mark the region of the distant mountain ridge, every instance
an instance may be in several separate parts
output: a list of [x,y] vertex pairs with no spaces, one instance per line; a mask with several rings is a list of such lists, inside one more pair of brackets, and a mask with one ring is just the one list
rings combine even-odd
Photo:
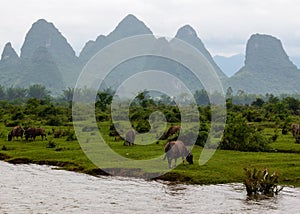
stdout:
[[[153,35],[152,31],[141,21],[131,14],[129,14],[120,22],[112,32],[107,35],[99,35],[95,41],[90,40],[85,45],[77,58],[73,49],[61,32],[51,23],[41,19],[34,23],[26,35],[21,51],[20,58],[13,48],[11,43],[7,43],[1,55],[0,66],[0,85],[8,87],[13,86],[26,87],[32,84],[42,84],[57,95],[64,89],[68,87],[74,87],[77,79],[84,65],[99,51],[106,46],[116,41],[127,37],[146,34]],[[274,37],[267,35],[256,34],[251,36],[247,43],[245,59],[243,55],[234,56],[230,58],[216,56],[213,58],[193,28],[189,24],[178,29],[175,38],[183,40],[193,46],[206,57],[218,74],[224,86],[225,92],[228,87],[232,87],[234,91],[241,90],[250,93],[300,93],[300,88],[298,84],[300,81],[299,69],[292,63],[282,47],[281,41]],[[172,72],[178,73],[184,76],[185,69],[179,66],[173,66],[166,62],[160,60],[138,59],[137,62],[129,63],[123,65],[117,68],[111,78],[115,78],[121,81],[120,77],[128,76],[134,70],[163,68]],[[163,38],[157,38],[153,37],[157,42],[158,47],[172,48],[172,40],[168,41]],[[196,84],[189,75],[187,84]],[[230,65],[226,67],[229,59]],[[138,65],[138,63],[144,63],[144,65]],[[227,77],[222,70],[226,71]]]

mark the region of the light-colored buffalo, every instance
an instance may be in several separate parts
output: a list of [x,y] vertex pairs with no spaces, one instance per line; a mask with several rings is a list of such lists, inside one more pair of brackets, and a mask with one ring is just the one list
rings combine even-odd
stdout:
[[135,136],[135,132],[134,130],[130,130],[126,133],[124,145],[126,145],[133,146],[134,144]]
[[175,159],[175,162],[174,167],[176,167],[177,162],[177,158],[182,158],[183,164],[185,164],[184,160],[186,159],[189,163],[189,164],[193,164],[193,156],[186,147],[182,141],[170,141],[172,142],[168,142],[165,146],[165,152],[164,161],[167,157],[168,161],[169,168],[172,168],[172,160]]

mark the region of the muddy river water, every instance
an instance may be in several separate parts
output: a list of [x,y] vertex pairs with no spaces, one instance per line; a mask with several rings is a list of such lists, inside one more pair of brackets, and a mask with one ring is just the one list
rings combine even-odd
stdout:
[[246,192],[242,184],[208,185],[185,185],[181,184],[171,185],[165,182],[153,181],[148,181],[137,179],[107,176],[103,177],[95,177],[83,174],[60,170],[53,169],[53,167],[36,165],[14,165],[0,161],[0,213],[116,213],[230,213],[300,213],[300,188],[285,187],[279,195],[271,198],[258,199],[251,199],[247,197]]

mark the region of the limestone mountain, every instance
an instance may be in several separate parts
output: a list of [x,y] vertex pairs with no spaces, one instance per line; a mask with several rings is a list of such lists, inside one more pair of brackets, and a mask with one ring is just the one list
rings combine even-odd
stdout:
[[70,44],[68,43],[66,39],[58,30],[52,23],[50,23],[43,19],[40,19],[32,25],[31,29],[28,32],[25,38],[25,40],[21,49],[21,59],[31,59],[32,56],[35,50],[40,47],[46,47],[49,52],[52,56],[55,61],[59,63],[63,63],[67,61],[71,62],[76,60],[76,56],[74,51]]
[[61,71],[59,69],[47,48],[43,47],[38,47],[33,53],[31,58],[23,62],[24,69],[22,77],[20,81],[19,86],[23,87],[27,87],[29,82],[31,84],[40,84],[44,86],[54,94],[59,94],[64,87],[64,84]]
[[[28,87],[30,85],[35,83],[42,84],[57,94],[67,87],[74,87],[79,74],[86,62],[100,50],[106,46],[118,40],[131,36],[146,34],[153,35],[151,30],[141,21],[132,15],[128,15],[120,22],[112,32],[105,36],[101,35],[94,41],[88,41],[78,57],[76,56],[74,50],[59,30],[51,23],[41,19],[34,23],[26,35],[21,51],[20,58],[13,48],[11,43],[7,43],[1,55],[0,66],[0,84],[7,87],[14,86]],[[194,29],[190,25],[185,25],[177,31],[176,38],[183,40],[193,46],[206,57],[216,71],[224,85],[224,89],[231,86],[234,91],[243,90],[248,93],[273,93],[277,94],[282,93],[299,93],[300,89],[300,72],[297,67],[293,64],[284,50],[280,40],[272,36],[257,34],[251,36],[247,43],[244,66],[230,78],[227,77],[216,63]],[[127,61],[122,63],[113,70],[109,76],[107,81],[117,85],[130,76],[140,71],[151,70],[163,70],[184,79],[186,85],[196,88],[198,83],[191,72],[187,75],[189,71],[181,65],[170,60],[152,56],[138,57],[132,61]],[[157,38],[153,36],[153,48],[158,48],[164,51],[171,51],[175,46],[174,40],[169,41],[163,38]]]
[[230,86],[236,90],[243,90],[248,93],[258,93],[256,94],[273,93],[277,94],[284,93],[295,93],[300,91],[300,87],[299,83],[300,79],[300,72],[294,64],[290,60],[284,49],[280,40],[270,35],[256,34],[251,36],[247,43],[245,64],[234,76],[230,78]]
[[176,36],[174,37],[182,40],[188,43],[193,46],[201,52],[211,64],[219,76],[222,82],[225,82],[227,79],[226,75],[224,74],[215,62],[212,57],[208,50],[205,47],[203,43],[199,37],[197,35],[196,31],[189,25],[185,25],[178,30]]
[[10,42],[8,42],[5,46],[1,56],[1,62],[10,62],[8,61],[14,62],[19,60],[19,57],[16,52],[13,48]]
[[5,45],[5,46],[3,51],[1,55],[0,66],[0,85],[5,86],[14,86],[18,85],[20,78],[22,75],[22,66],[19,57],[16,52],[13,48],[10,42]]
[[[162,70],[178,77],[193,91],[203,88],[201,83],[197,79],[191,72],[183,66],[178,63],[172,61],[161,57],[149,56],[145,56],[123,63],[114,69],[111,73],[106,80],[106,84],[118,84],[127,78],[130,73],[132,75],[140,71],[147,70]],[[176,37],[188,43],[198,49],[207,59],[212,65],[215,69],[221,80],[225,82],[227,79],[226,75],[224,74],[216,64],[208,51],[205,47],[202,42],[198,37],[194,29],[187,25],[178,30]],[[89,43],[86,45],[93,44],[93,48],[97,46],[98,49],[94,49],[94,54],[102,48],[104,47],[106,41],[110,38],[116,38],[115,36],[111,37],[113,35],[122,35],[119,33],[115,33],[123,29],[128,29],[129,27],[124,28],[123,25],[126,26],[132,26],[139,25],[139,28],[145,30],[133,31],[129,31],[135,33],[127,33],[126,36],[130,36],[148,33],[148,34],[152,33],[150,30],[130,15],[123,20],[116,28],[113,32],[106,37],[105,36],[101,36],[96,39],[100,42],[93,43]],[[170,42],[164,38],[157,38],[153,37],[153,43],[151,48],[155,48],[162,52],[170,52],[174,48],[176,48],[176,42],[172,40]],[[127,23],[126,25],[123,23]]]
[[33,24],[31,28],[26,35],[25,40],[22,46],[20,58],[24,61],[30,61],[32,58],[36,50],[41,47],[46,48],[49,55],[53,61],[57,66],[62,75],[65,85],[69,86],[74,85],[75,81],[80,70],[78,67],[78,60],[73,49],[66,39],[53,24],[43,19],[41,19]]
[[102,35],[98,36],[96,40],[94,41],[88,41],[81,52],[79,57],[81,61],[81,62],[85,63],[100,50],[104,47],[118,40],[128,37],[137,35],[148,34],[152,34],[152,31],[141,21],[131,14],[129,14],[123,19],[111,33],[106,36]]

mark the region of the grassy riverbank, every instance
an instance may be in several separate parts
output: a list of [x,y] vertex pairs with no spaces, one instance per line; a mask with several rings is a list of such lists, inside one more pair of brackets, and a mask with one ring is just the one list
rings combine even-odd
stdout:
[[[221,150],[217,150],[214,156],[203,166],[198,166],[198,161],[202,148],[196,145],[193,150],[194,158],[194,165],[180,165],[168,173],[160,177],[159,179],[197,184],[213,184],[235,182],[242,182],[244,177],[243,167],[250,168],[256,167],[261,169],[268,168],[270,172],[278,171],[280,175],[280,184],[285,185],[292,185],[300,187],[300,145],[293,143],[290,136],[280,136],[276,143],[272,143],[271,146],[275,152],[244,152]],[[8,142],[3,136],[0,140],[0,159],[13,163],[30,163],[45,164],[59,166],[63,169],[75,171],[95,175],[104,173],[100,170],[86,157],[77,141],[66,141],[66,137],[58,138],[53,138],[49,135],[48,140],[31,142],[20,141]],[[151,150],[150,156],[159,156],[163,154],[164,141],[145,146],[141,146],[127,147],[123,146],[123,141],[114,142],[111,137],[110,146],[116,151],[122,155],[139,160],[148,155]],[[53,142],[56,145],[49,149],[49,141]],[[277,153],[275,150],[282,151]],[[166,166],[167,168],[167,161],[165,161]]]

